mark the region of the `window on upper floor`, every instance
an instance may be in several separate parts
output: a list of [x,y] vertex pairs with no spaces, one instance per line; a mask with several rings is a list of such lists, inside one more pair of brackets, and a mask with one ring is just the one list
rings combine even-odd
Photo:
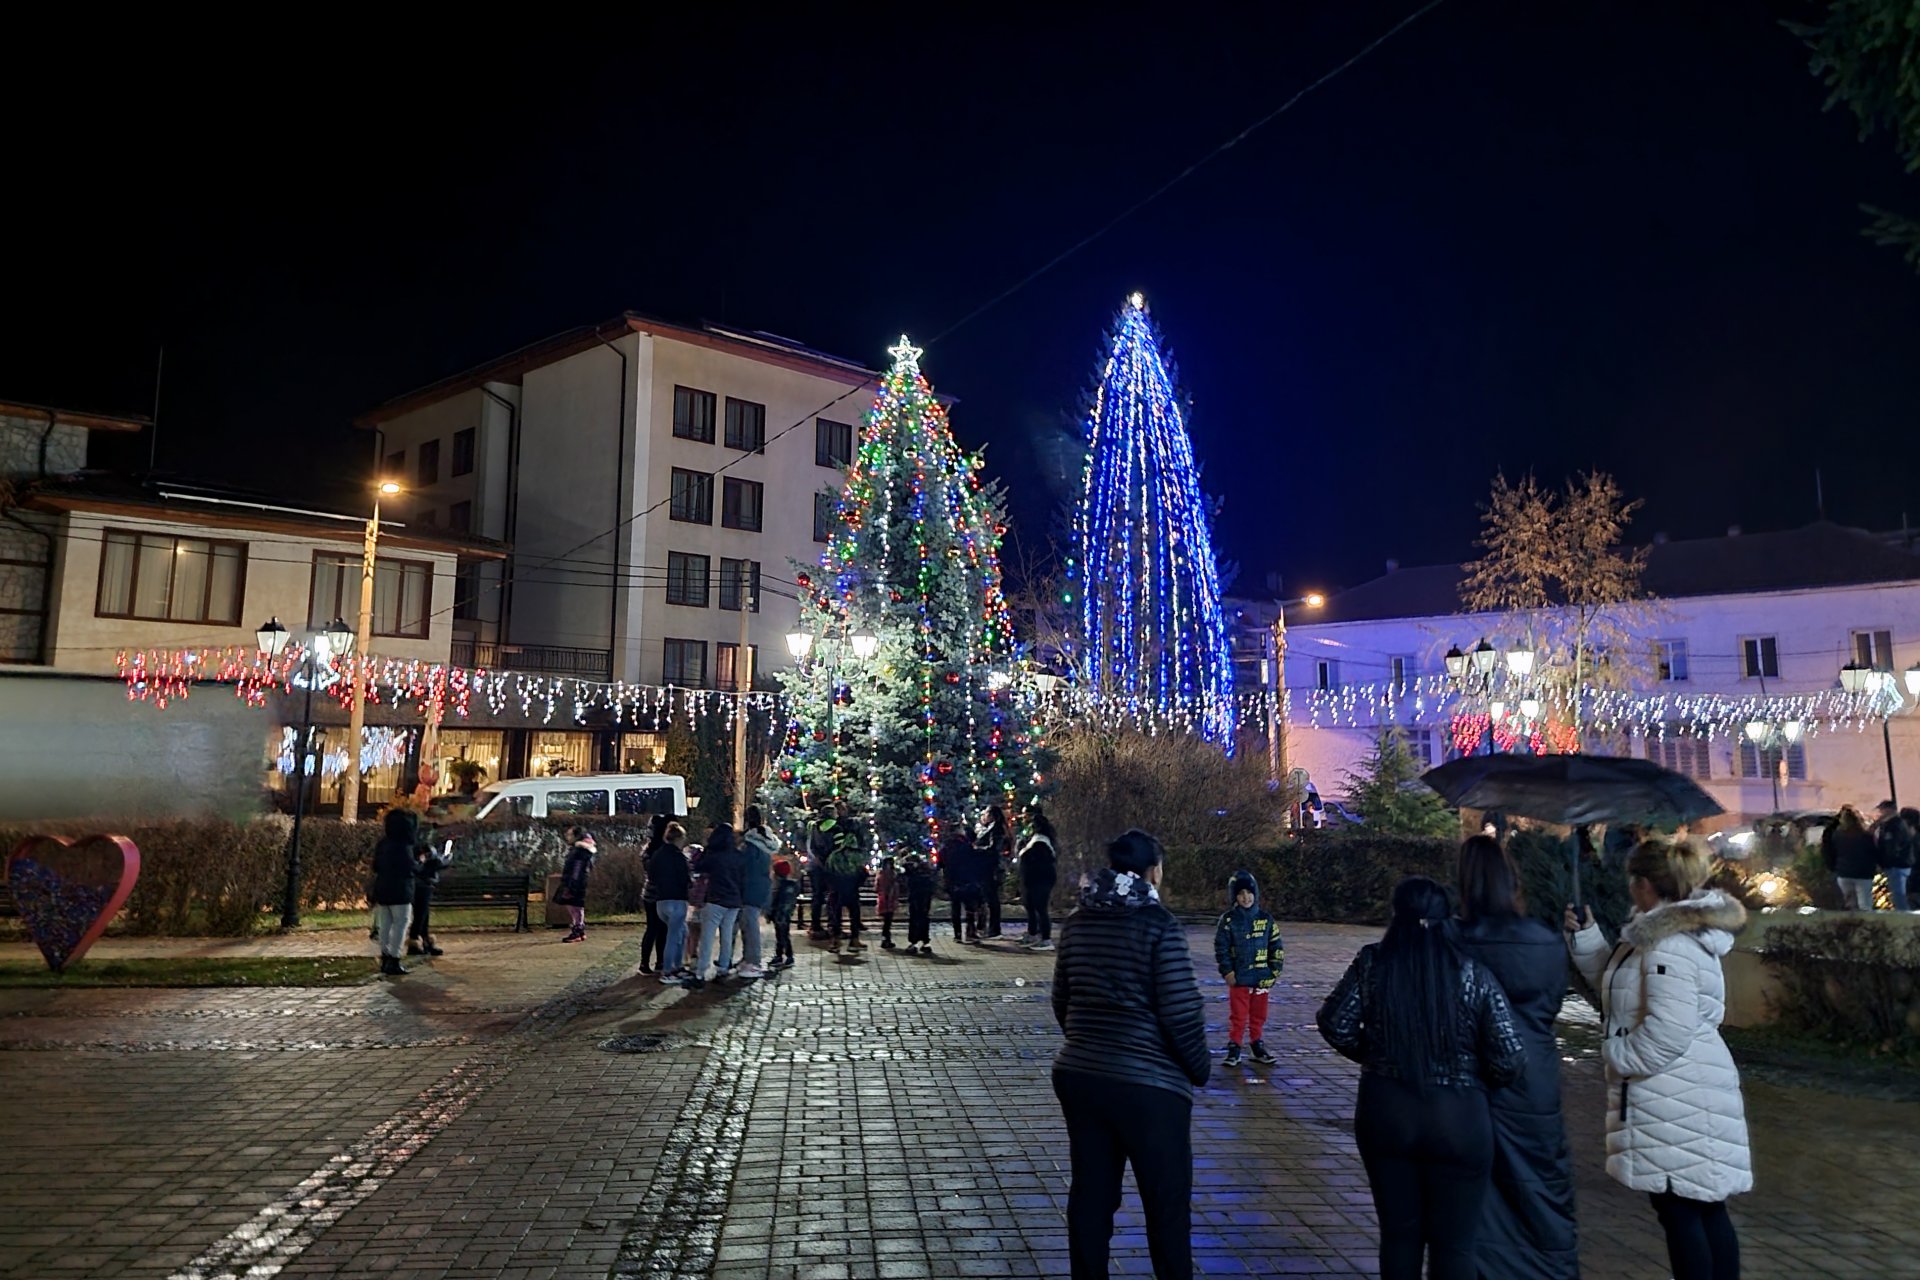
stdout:
[[752,612],[760,612],[760,563],[754,560],[722,558],[720,562],[719,583],[719,609],[739,612],[744,597]]
[[705,524],[712,524],[712,474],[677,468],[673,468],[671,474],[670,519],[677,521]]
[[101,617],[240,625],[247,551],[243,543],[109,529],[104,532],[95,612]]
[[1892,634],[1889,630],[1857,630],[1851,633],[1854,661],[1877,670],[1890,671],[1894,669]]
[[723,496],[722,525],[727,528],[757,532],[761,530],[764,487],[761,483],[728,477],[725,481]]
[[668,638],[664,642],[663,683],[689,688],[704,688],[706,684],[706,641]]
[[1329,691],[1339,687],[1339,675],[1337,660],[1323,659],[1315,662],[1315,688],[1320,691]]
[[434,485],[439,481],[440,453],[440,443],[437,439],[424,442],[418,446],[417,459],[417,483],[422,487]]
[[459,568],[455,576],[455,591],[452,613],[454,620],[474,621],[480,618],[478,604],[483,585],[479,565],[467,565]]
[[[382,558],[376,559],[372,608],[372,630],[377,637],[422,638],[429,634],[429,615],[432,590],[432,567],[430,563]],[[319,629],[335,618],[350,619],[357,617],[360,597],[361,556],[354,554],[321,552],[314,555],[308,626]]]
[[735,682],[743,676],[750,681],[758,676],[761,670],[757,644],[749,646],[751,669],[745,672],[738,672],[736,666],[738,651],[737,642],[717,642],[715,648],[715,684],[718,689],[729,691],[739,691],[739,685]]
[[1650,733],[1645,738],[1644,757],[1672,770],[1701,781],[1709,780],[1711,776],[1710,739],[1693,736],[1690,727],[1683,724],[1666,724],[1664,734]]
[[451,464],[451,476],[458,477],[467,475],[474,471],[477,434],[477,428],[468,428],[456,432],[453,438]]
[[714,393],[676,385],[674,391],[673,436],[703,443],[712,443],[714,439],[716,397]]
[[1435,749],[1434,732],[1430,727],[1401,727],[1398,731],[1402,744],[1412,761],[1422,770],[1432,768],[1436,762],[1434,754]]
[[1779,674],[1777,640],[1774,636],[1745,637],[1742,641],[1742,666],[1741,673],[1743,678],[1777,678]]
[[666,597],[669,604],[706,608],[709,602],[709,584],[710,558],[705,555],[676,552],[669,552]]
[[448,528],[454,532],[466,533],[471,531],[472,523],[472,503],[468,501],[461,501],[451,504],[448,514]]
[[1395,690],[1404,692],[1417,677],[1417,662],[1415,658],[1407,656],[1396,656],[1389,659],[1389,680]]
[[1663,639],[1655,642],[1658,677],[1661,682],[1683,682],[1690,679],[1688,642],[1684,639]]
[[727,447],[752,452],[763,452],[765,442],[765,405],[729,397],[726,402],[725,443]]
[[837,500],[832,494],[821,492],[814,495],[813,528],[813,541],[824,544],[830,541],[833,528],[837,513]]
[[1743,779],[1767,779],[1776,777],[1784,754],[1787,779],[1804,781],[1807,777],[1805,745],[1802,741],[1783,748],[1776,746],[1761,747],[1742,737],[1738,740],[1736,755],[1738,776]]
[[844,467],[849,464],[852,456],[853,428],[851,424],[824,419],[816,419],[816,465],[831,467]]

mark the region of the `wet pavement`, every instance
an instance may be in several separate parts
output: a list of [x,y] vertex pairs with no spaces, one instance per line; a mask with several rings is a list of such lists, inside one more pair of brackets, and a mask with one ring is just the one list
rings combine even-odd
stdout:
[[[312,991],[0,991],[0,1143],[0,1276],[393,1276],[419,1280],[710,1277],[762,1280],[1066,1275],[1066,1143],[1047,1075],[1057,1038],[1046,999],[1052,959],[996,943],[914,960],[874,950],[855,960],[801,945],[798,967],[775,980],[688,992],[632,976],[638,933],[596,929],[583,946],[560,945],[558,932],[448,934],[449,955],[403,980]],[[1293,925],[1266,1037],[1278,1066],[1222,1070],[1195,1101],[1195,1252],[1204,1275],[1372,1274],[1375,1247],[1370,1197],[1350,1133],[1356,1071],[1320,1043],[1311,1017],[1368,930]],[[1770,1078],[1748,1082],[1759,1190],[1734,1202],[1750,1277],[1920,1275],[1920,1104],[1851,1097]],[[1569,1041],[1565,1093],[1578,1164],[1585,1275],[1626,1278],[1668,1275],[1651,1209],[1603,1176],[1599,1071],[1577,1030]],[[365,936],[312,934],[242,943],[120,943],[127,953],[244,947],[359,955]],[[1116,1237],[1115,1274],[1149,1274],[1137,1203],[1129,1192]],[[1220,1044],[1226,991],[1210,971],[1201,975]]]

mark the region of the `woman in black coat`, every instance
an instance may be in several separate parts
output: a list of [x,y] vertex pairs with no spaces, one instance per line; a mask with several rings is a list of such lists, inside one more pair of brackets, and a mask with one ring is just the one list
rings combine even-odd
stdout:
[[1462,915],[1459,937],[1462,950],[1491,972],[1506,994],[1528,1063],[1520,1080],[1490,1093],[1493,1140],[1492,1184],[1483,1205],[1475,1244],[1480,1280],[1569,1280],[1579,1275],[1573,1170],[1563,1119],[1554,1024],[1568,985],[1566,947],[1551,925],[1527,915],[1513,859],[1494,839],[1477,835],[1463,843],[1459,854],[1457,883]]
[[555,897],[555,903],[569,908],[571,928],[563,942],[581,942],[585,937],[584,916],[587,883],[597,851],[594,837],[584,827],[568,827],[566,834],[571,846],[563,867],[560,887]]

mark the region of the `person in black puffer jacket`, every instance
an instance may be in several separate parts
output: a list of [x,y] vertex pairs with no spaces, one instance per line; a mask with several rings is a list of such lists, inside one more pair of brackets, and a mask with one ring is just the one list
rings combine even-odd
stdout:
[[1910,910],[1908,884],[1916,859],[1916,827],[1913,819],[1920,816],[1912,809],[1899,811],[1890,800],[1881,802],[1873,832],[1878,866],[1887,881],[1891,906],[1894,911],[1905,912]]
[[412,811],[395,808],[387,811],[384,818],[384,834],[375,847],[373,860],[374,880],[370,894],[375,910],[375,924],[381,949],[381,973],[399,975],[407,972],[401,961],[414,895],[415,854],[418,826],[417,816]]
[[1410,876],[1394,891],[1392,921],[1382,942],[1364,947],[1318,1012],[1318,1029],[1333,1049],[1363,1066],[1355,1113],[1355,1137],[1372,1187],[1380,1229],[1379,1273],[1383,1280],[1420,1280],[1423,1253],[1428,1254],[1430,1280],[1474,1280],[1476,1234],[1493,1164],[1493,1136],[1487,1088],[1519,1080],[1527,1059],[1508,1002],[1490,971],[1459,949],[1446,890],[1430,879]]
[[1164,1280],[1191,1279],[1192,1090],[1210,1075],[1204,1008],[1183,928],[1157,898],[1163,855],[1156,839],[1133,829],[1108,845],[1109,867],[1099,872],[1060,931],[1052,995],[1053,1011],[1067,1038],[1054,1061],[1053,1081],[1069,1134],[1072,1172],[1067,1215],[1073,1280],[1105,1277],[1124,1164],[1131,1163],[1140,1193],[1154,1274]]
[[1867,830],[1858,811],[1852,805],[1845,805],[1839,810],[1834,823],[1823,832],[1821,844],[1823,859],[1839,888],[1844,909],[1874,910],[1873,882],[1879,864],[1872,834]]

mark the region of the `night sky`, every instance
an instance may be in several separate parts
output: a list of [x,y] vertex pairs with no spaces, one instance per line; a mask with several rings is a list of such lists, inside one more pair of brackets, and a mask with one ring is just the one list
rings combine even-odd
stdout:
[[[182,35],[11,63],[7,288],[0,398],[106,411],[151,412],[156,348],[166,345],[160,468],[325,501],[314,455],[346,474],[369,448],[346,424],[375,403],[560,330],[634,310],[766,330],[876,364],[901,330],[932,339],[1419,7],[1345,1],[1090,20],[1029,10],[1015,23],[900,9],[856,21],[843,11],[714,7],[567,31],[416,40],[393,30],[306,31],[269,51]],[[1448,3],[1077,255],[934,343],[922,362],[939,390],[959,397],[955,427],[1010,487],[1018,531],[1036,542],[1071,485],[1059,460],[1114,308],[1141,288],[1181,364],[1207,488],[1223,497],[1218,550],[1253,593],[1278,569],[1292,592],[1466,555],[1491,473],[1606,467],[1647,504],[1637,529],[1683,537],[1811,520],[1818,466],[1833,519],[1881,528],[1920,518],[1913,417],[1920,400],[1920,276],[1858,234],[1861,202],[1920,209],[1920,183],[1825,99],[1776,4]]]

